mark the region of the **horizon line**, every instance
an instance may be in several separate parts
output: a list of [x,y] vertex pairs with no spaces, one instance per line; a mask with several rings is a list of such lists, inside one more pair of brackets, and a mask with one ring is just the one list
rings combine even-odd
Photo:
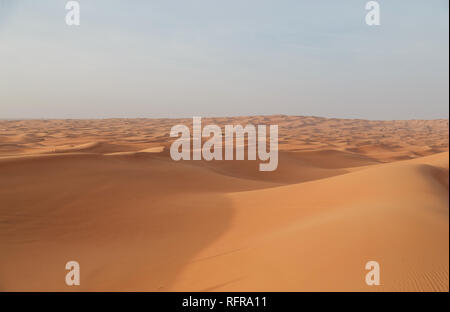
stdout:
[[314,115],[300,115],[278,114],[267,114],[245,115],[234,115],[212,116],[200,116],[197,114],[190,117],[93,117],[71,118],[38,117],[26,118],[0,118],[0,121],[33,121],[46,120],[50,121],[55,120],[119,120],[148,119],[152,120],[183,119],[191,119],[194,117],[199,117],[207,119],[235,118],[264,117],[294,117],[313,118],[328,119],[351,120],[378,121],[434,121],[445,120],[449,121],[449,117],[433,118],[428,119],[424,118],[395,119],[372,119],[362,118],[340,117],[326,117]]

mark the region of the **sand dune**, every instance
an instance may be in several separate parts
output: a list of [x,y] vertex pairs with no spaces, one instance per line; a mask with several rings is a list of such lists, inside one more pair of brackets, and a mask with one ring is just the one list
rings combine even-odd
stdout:
[[[181,123],[189,125],[191,121],[181,119],[0,121],[0,287],[0,291],[21,290],[99,291],[104,290],[181,291],[315,291],[449,291],[449,183],[448,120],[420,121],[365,121],[286,116],[207,118],[204,123],[280,124],[280,150],[278,171],[258,172],[258,161],[172,161],[168,155],[170,126]],[[81,265],[81,285],[74,289],[65,285],[65,262],[76,259]],[[370,260],[379,261],[381,268],[381,286],[365,285],[365,263]]]

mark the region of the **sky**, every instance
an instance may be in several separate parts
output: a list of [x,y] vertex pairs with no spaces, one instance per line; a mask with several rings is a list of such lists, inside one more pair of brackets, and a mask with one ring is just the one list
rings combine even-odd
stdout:
[[368,26],[365,22],[367,1],[357,0],[140,0],[80,0],[80,26],[69,26],[65,24],[66,0],[0,0],[0,119],[47,118],[192,117],[258,115],[277,114],[347,118],[382,119],[425,119],[448,118],[449,114],[449,4],[448,0],[379,0],[381,26]]

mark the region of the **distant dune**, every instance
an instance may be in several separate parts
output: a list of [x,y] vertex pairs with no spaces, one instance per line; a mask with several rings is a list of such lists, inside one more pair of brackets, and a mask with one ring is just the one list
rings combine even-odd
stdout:
[[[266,116],[203,119],[204,124],[279,124],[279,166],[274,172],[258,172],[258,161],[172,161],[168,155],[170,127],[177,124],[191,125],[191,119],[36,120],[0,121],[0,291],[262,291],[449,291],[449,120],[376,121],[276,115]],[[72,289],[65,285],[65,264],[72,259],[81,264],[81,285]],[[381,268],[381,286],[368,286],[365,282],[365,263],[371,260],[379,261]]]

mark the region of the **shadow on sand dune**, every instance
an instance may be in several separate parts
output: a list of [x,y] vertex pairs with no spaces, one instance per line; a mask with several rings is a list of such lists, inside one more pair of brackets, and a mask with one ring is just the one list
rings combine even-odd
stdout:
[[[232,217],[229,201],[214,190],[214,183],[220,183],[220,178],[208,172],[192,175],[191,169],[149,158],[109,157],[90,155],[69,155],[56,157],[46,157],[8,162],[0,162],[0,196],[2,203],[0,218],[0,280],[3,290],[18,291],[120,290],[124,291],[139,290],[153,291],[164,290],[171,284],[181,268],[228,227]],[[65,286],[65,263],[71,260],[79,261],[81,268],[81,285],[75,289]]]

